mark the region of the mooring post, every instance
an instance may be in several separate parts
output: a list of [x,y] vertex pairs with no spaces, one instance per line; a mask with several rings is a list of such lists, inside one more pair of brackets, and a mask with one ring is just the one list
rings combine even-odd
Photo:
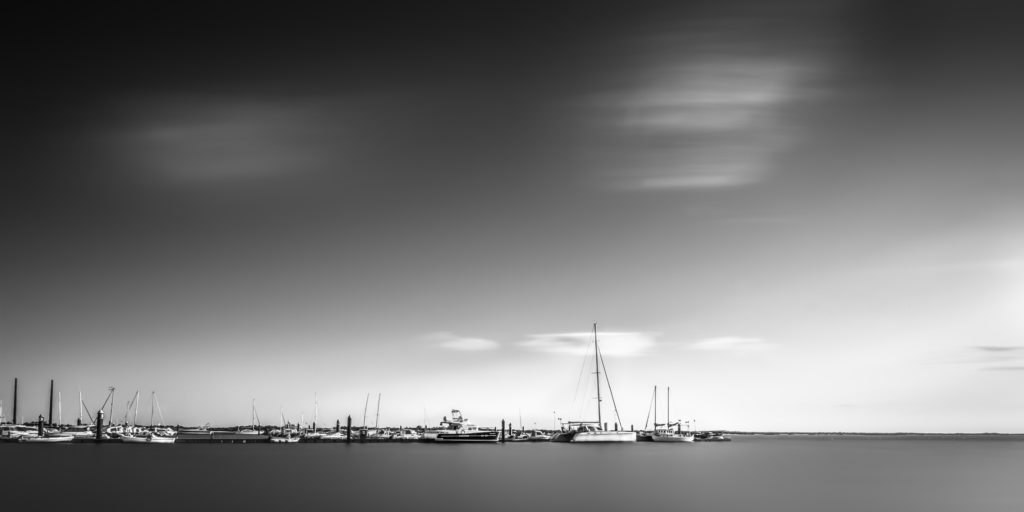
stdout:
[[44,436],[43,425],[43,417],[41,414],[38,416],[37,431],[38,437],[42,437]]
[[347,418],[346,437],[346,443],[350,443],[351,441],[351,431],[352,419],[350,414]]
[[501,441],[504,442],[505,440],[505,428],[506,422],[503,418],[501,426]]
[[635,425],[631,424],[630,429],[631,432],[634,431],[634,426]]
[[102,409],[97,411],[96,424],[96,441],[98,442],[102,440],[103,417],[103,413]]
[[336,420],[336,427],[335,432],[338,433],[340,432],[340,420]]
[[603,427],[605,431],[609,430],[607,428],[607,422],[604,422]]
[[53,415],[53,405],[54,385],[54,381],[55,380],[51,379],[50,391],[49,404],[49,411],[48,420],[47,424],[51,426],[53,425],[52,417]]

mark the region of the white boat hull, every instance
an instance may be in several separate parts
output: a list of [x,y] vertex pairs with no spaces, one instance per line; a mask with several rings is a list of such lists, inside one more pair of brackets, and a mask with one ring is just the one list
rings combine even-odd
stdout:
[[636,433],[628,431],[596,431],[594,432],[579,432],[575,433],[570,441],[574,443],[593,443],[622,442],[636,442]]
[[120,438],[122,443],[151,444],[173,444],[176,439],[172,437],[150,436],[140,436],[136,437],[132,436],[124,436]]
[[39,443],[49,443],[70,442],[75,438],[69,435],[67,436],[22,436],[19,440],[20,442]]
[[655,442],[666,442],[687,443],[691,443],[695,442],[695,438],[693,435],[679,434],[659,434],[651,437],[651,440]]

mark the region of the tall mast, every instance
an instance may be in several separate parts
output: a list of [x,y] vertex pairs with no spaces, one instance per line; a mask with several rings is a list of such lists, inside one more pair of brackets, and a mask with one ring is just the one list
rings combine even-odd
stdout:
[[379,412],[381,396],[381,393],[378,394],[378,399],[376,415],[375,424],[375,429],[379,428],[378,427],[379,417]]
[[133,400],[135,403],[133,421],[133,426],[137,425],[137,421],[139,402],[140,391],[138,389],[137,392],[134,400]]
[[153,421],[155,402],[155,391],[151,391],[151,410],[149,426],[152,427],[153,425]]
[[79,409],[78,424],[81,425],[82,421],[82,416],[83,400],[81,388],[79,390]]
[[598,345],[596,321],[593,326],[595,349],[595,363],[597,387],[597,399],[598,421],[598,429],[601,430],[603,425],[601,416],[600,375],[599,350]]
[[62,408],[61,393],[62,392],[58,391],[58,425],[62,425]]
[[364,406],[364,414],[363,418],[362,427],[366,428],[366,419],[368,408],[368,402],[370,395],[368,392],[367,397]]
[[657,387],[655,384],[654,391],[654,431],[656,434],[657,430]]
[[666,425],[666,430],[670,430],[671,417],[670,416],[670,386],[667,389],[667,403],[666,410],[667,408]]

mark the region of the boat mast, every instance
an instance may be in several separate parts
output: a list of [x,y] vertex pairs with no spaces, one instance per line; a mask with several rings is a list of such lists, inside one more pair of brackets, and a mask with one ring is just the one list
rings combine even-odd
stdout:
[[657,433],[657,387],[655,384],[654,389],[654,432]]
[[137,421],[139,402],[139,398],[140,392],[138,389],[134,400],[133,401],[135,402],[134,407],[133,426],[137,426]]
[[366,428],[366,419],[368,408],[368,402],[370,395],[368,392],[364,406],[364,414],[363,418],[362,427]]
[[155,391],[151,391],[151,410],[149,426],[151,427],[153,426],[154,410],[155,406],[154,402],[155,398]]
[[81,388],[79,390],[79,409],[78,424],[80,425],[82,424],[83,400]]
[[61,393],[62,392],[58,391],[58,425],[62,425],[62,408]]
[[595,363],[597,387],[597,399],[598,421],[598,430],[602,430],[601,404],[600,387],[600,371],[599,354],[596,321],[593,326],[595,349]]
[[379,417],[379,412],[381,396],[381,393],[378,394],[378,399],[376,415],[375,422],[375,430],[378,429]]
[[667,387],[667,397],[666,402],[667,406],[666,407],[667,411],[666,420],[666,431],[670,431],[671,424],[670,407],[670,387]]

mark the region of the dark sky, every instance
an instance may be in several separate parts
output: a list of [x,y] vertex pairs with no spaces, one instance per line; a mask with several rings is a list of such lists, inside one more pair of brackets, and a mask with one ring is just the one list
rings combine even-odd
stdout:
[[[107,387],[156,389],[185,422],[247,420],[250,400],[309,416],[314,391],[335,416],[359,409],[367,393],[384,391],[395,422],[423,422],[457,406],[486,424],[517,407],[543,422],[552,408],[568,415],[578,360],[590,323],[599,321],[630,414],[641,417],[651,386],[694,384],[722,390],[715,401],[694,398],[677,409],[733,428],[883,429],[1018,429],[1023,397],[992,393],[1019,384],[1024,293],[1021,127],[1024,41],[1007,2],[712,2],[351,3],[327,8],[265,2],[136,6],[37,6],[7,15],[2,187],[0,191],[0,377],[25,379],[30,390],[55,377],[67,393],[81,386],[94,401]],[[953,415],[945,401],[958,389],[996,397]],[[517,379],[539,374],[527,385],[464,386],[461,380]],[[885,400],[861,386],[866,373],[874,375]],[[211,392],[207,404],[187,400],[198,389]],[[447,384],[443,391],[418,389],[423,380]]]

